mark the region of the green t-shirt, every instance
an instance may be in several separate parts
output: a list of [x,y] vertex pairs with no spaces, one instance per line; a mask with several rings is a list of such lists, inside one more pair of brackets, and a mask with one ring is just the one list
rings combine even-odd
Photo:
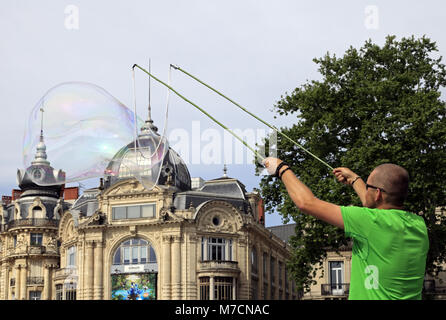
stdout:
[[351,277],[350,284],[349,300],[414,299],[421,299],[425,270],[426,259],[429,246],[427,230],[424,220],[419,216],[402,210],[390,209],[374,209],[350,206],[341,208],[346,236],[353,238]]

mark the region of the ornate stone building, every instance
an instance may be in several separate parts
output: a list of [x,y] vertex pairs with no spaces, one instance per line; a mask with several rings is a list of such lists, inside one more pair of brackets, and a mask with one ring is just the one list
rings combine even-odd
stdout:
[[[41,175],[52,175],[55,179],[64,172],[53,170],[47,159],[42,136],[33,164],[18,176],[20,190],[16,190],[11,197],[4,197],[1,211],[0,256],[0,299],[53,299],[57,300],[142,299],[296,299],[293,282],[288,279],[285,265],[290,253],[290,247],[266,228],[262,201],[257,191],[248,192],[241,182],[224,174],[221,178],[205,181],[200,178],[192,179],[185,164],[176,152],[169,148],[163,161],[158,183],[151,191],[132,176],[127,162],[131,160],[133,144],[124,147],[106,169],[116,173],[101,180],[98,188],[86,190],[78,197],[76,188],[66,189],[61,186],[39,186],[33,182]],[[159,141],[153,134],[156,130],[149,118],[141,131],[138,148],[150,148]],[[145,172],[148,176],[154,172]]]

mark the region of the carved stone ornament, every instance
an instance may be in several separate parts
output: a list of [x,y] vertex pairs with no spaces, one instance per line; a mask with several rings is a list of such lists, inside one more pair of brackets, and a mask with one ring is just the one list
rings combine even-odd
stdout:
[[[149,192],[142,184],[137,181],[127,181],[120,184],[119,183],[116,187],[112,187],[112,189],[111,190],[106,192],[107,197],[108,196],[113,196],[128,195],[142,193],[149,193]],[[153,192],[153,191],[157,191],[156,188],[150,192],[154,193]]]
[[106,224],[106,219],[105,214],[99,211],[97,211],[83,223],[82,226],[87,226],[102,225]]
[[239,211],[235,208],[229,203],[224,201],[217,200],[209,202],[202,207],[196,215],[196,219],[197,223],[199,229],[203,231],[218,232],[235,232],[240,229],[243,225],[243,220]]

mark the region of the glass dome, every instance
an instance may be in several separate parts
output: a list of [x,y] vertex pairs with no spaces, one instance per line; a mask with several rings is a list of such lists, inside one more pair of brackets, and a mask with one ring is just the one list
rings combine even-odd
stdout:
[[142,129],[141,133],[136,140],[131,142],[119,150],[110,162],[104,173],[109,177],[110,184],[113,184],[120,180],[134,178],[138,179],[146,189],[152,189],[156,184],[176,186],[182,191],[191,189],[191,181],[189,172],[184,162],[181,158],[174,150],[170,148],[167,139],[161,136],[156,132],[157,128],[151,123],[147,123]]

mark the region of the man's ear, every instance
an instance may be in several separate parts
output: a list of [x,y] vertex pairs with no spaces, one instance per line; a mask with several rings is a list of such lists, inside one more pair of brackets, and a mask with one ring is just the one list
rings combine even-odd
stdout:
[[383,196],[383,194],[381,190],[380,189],[376,189],[377,191],[375,197],[375,202],[380,203],[378,202],[382,202],[384,201]]

